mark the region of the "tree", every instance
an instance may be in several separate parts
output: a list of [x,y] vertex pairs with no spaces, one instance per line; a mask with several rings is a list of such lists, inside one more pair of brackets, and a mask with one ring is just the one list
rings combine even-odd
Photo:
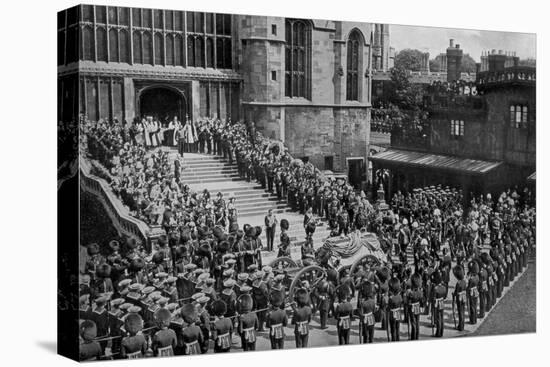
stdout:
[[441,70],[441,58],[439,57],[434,58],[436,59],[431,59],[429,62],[429,68],[431,72],[440,72]]
[[419,50],[415,49],[403,49],[396,55],[394,63],[395,67],[402,68],[406,70],[415,71],[420,71],[422,67],[422,57],[423,53]]
[[417,111],[421,107],[422,86],[418,84],[412,84],[409,79],[410,77],[408,71],[401,67],[395,67],[391,69],[392,93],[389,100],[390,103],[396,105],[400,110]]

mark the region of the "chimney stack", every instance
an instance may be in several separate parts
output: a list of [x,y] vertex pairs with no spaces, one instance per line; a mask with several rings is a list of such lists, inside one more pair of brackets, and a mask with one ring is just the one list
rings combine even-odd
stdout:
[[450,39],[449,46],[446,51],[447,65],[447,81],[450,82],[460,79],[461,73],[461,66],[463,55],[463,51],[464,50],[460,49],[460,44],[454,45],[454,39]]

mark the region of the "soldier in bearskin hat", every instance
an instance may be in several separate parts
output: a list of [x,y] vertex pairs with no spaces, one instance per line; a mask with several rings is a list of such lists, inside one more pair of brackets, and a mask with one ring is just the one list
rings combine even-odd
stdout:
[[435,325],[436,330],[435,335],[437,337],[442,337],[444,330],[444,303],[447,296],[447,287],[444,285],[440,270],[435,270],[432,274],[431,278],[432,284],[432,293],[431,297],[432,311],[432,325]]
[[293,307],[293,312],[292,323],[295,327],[294,333],[295,337],[296,348],[306,348],[308,344],[309,332],[309,324],[311,321],[312,311],[310,305],[309,292],[304,288],[300,288],[296,290],[295,297],[296,306]]
[[314,290],[314,294],[316,301],[317,299],[316,309],[319,310],[320,316],[320,328],[325,329],[327,328],[326,324],[328,316],[329,311],[331,308],[332,290],[333,285],[325,279],[318,282]]
[[173,356],[177,341],[176,333],[171,329],[169,328],[172,317],[170,311],[165,308],[161,308],[155,312],[154,317],[155,322],[159,330],[152,336],[152,348],[154,356],[160,357]]
[[479,310],[478,317],[482,319],[485,315],[485,310],[489,291],[488,284],[488,275],[487,271],[486,266],[481,260],[477,259],[475,261],[477,262],[479,267],[479,271],[478,275],[479,279],[478,289],[479,295]]
[[266,325],[269,329],[270,340],[272,349],[284,349],[284,327],[286,327],[288,322],[287,316],[285,310],[282,308],[284,304],[284,299],[280,292],[276,292],[271,295],[270,304],[271,302],[271,310],[268,312]]
[[99,343],[93,340],[97,337],[97,330],[96,326],[94,322],[90,320],[84,320],[80,325],[80,336],[82,341],[79,346],[79,361],[87,361],[98,360],[102,355],[102,349]]
[[231,344],[233,331],[233,324],[230,318],[227,318],[224,316],[227,312],[227,307],[225,302],[221,300],[217,300],[211,303],[211,310],[213,314],[217,317],[213,325],[213,331],[210,337],[215,341],[214,352],[219,353],[229,352],[231,348]]
[[351,323],[353,320],[353,307],[350,302],[351,296],[351,290],[348,285],[345,284],[338,287],[336,291],[338,298],[338,304],[334,308],[334,316],[337,322],[338,339],[340,345],[349,344],[349,336],[351,327]]
[[422,289],[422,280],[420,275],[416,273],[411,275],[411,290],[407,293],[406,306],[407,318],[410,325],[410,333],[409,340],[418,340],[419,336],[419,321],[421,312],[421,308],[425,306],[426,301]]
[[477,324],[477,311],[479,295],[479,277],[478,275],[479,271],[479,267],[478,263],[473,259],[468,265],[469,272],[468,273],[468,286],[467,284],[468,291],[469,313],[470,324]]
[[392,341],[400,341],[400,328],[401,316],[403,304],[403,299],[401,295],[401,284],[398,278],[394,277],[389,280],[389,286],[390,294],[388,300],[387,313],[388,311],[388,323],[390,331]]
[[141,316],[137,313],[130,312],[126,317],[124,327],[128,335],[121,340],[121,357],[131,359],[142,358],[147,351],[147,342],[144,335],[140,333],[143,329],[143,321]]
[[238,332],[241,337],[241,344],[244,351],[254,351],[256,347],[256,331],[259,327],[259,323],[258,318],[255,312],[251,312],[253,307],[253,299],[251,295],[247,293],[240,295],[237,301],[237,306],[239,314],[240,314],[238,322]]
[[387,267],[382,267],[376,270],[375,278],[377,281],[378,294],[377,298],[379,314],[379,319],[381,323],[381,329],[386,330],[388,326],[388,321],[386,313],[389,295],[389,280],[390,272]]
[[255,237],[254,258],[254,264],[261,268],[263,264],[262,259],[261,250],[263,249],[263,245],[261,240],[262,228],[263,227],[257,226],[255,228]]
[[365,278],[360,285],[359,289],[360,297],[358,308],[358,311],[360,319],[360,333],[362,336],[360,343],[373,343],[375,320],[376,302],[375,298],[376,292],[375,284]]
[[280,243],[278,247],[279,251],[277,257],[290,257],[290,238],[287,233],[289,229],[289,223],[287,219],[282,219],[280,223],[281,230],[280,239]]
[[184,355],[194,355],[201,354],[201,347],[203,344],[203,333],[200,327],[196,325],[197,319],[197,315],[195,305],[191,303],[188,303],[183,305],[180,312],[183,319],[186,325],[182,332],[182,339],[184,347]]
[[467,299],[467,284],[464,278],[464,270],[462,265],[457,264],[453,269],[453,274],[457,280],[453,294],[453,318],[454,316],[454,308],[455,304],[458,316],[458,325],[456,325],[458,331],[464,331],[464,326],[465,310]]

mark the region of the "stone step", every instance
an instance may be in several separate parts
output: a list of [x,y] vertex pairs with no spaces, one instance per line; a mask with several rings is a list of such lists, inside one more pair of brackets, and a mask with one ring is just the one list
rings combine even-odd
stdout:
[[252,196],[247,198],[243,197],[238,198],[238,199],[236,204],[238,208],[241,204],[256,203],[261,203],[266,202],[275,203],[285,205],[287,204],[283,201],[279,201],[276,196]]
[[217,162],[198,162],[194,163],[188,162],[181,165],[186,169],[196,169],[203,168],[218,169],[227,168],[225,167],[234,168],[238,168],[234,165],[228,164],[229,163]]
[[189,180],[197,180],[216,178],[228,178],[241,177],[235,172],[229,172],[225,173],[217,172],[212,172],[214,173],[204,174],[195,174],[185,173],[181,175],[181,179],[185,182]]
[[276,201],[268,201],[265,200],[261,201],[242,203],[237,203],[236,206],[239,211],[242,210],[253,208],[268,207],[278,208],[282,208],[287,207],[285,203],[279,203]]
[[238,172],[237,168],[236,167],[228,166],[222,166],[224,167],[210,168],[208,167],[204,168],[200,167],[198,168],[192,167],[188,167],[181,172],[183,173],[191,173],[196,175],[199,174],[206,174],[216,172]]
[[[239,212],[239,217],[248,217],[252,216],[265,215],[267,212],[269,208],[265,208],[261,209],[248,209],[242,212]],[[278,209],[272,208],[274,214],[282,214],[288,212],[290,212],[290,209],[286,208],[280,208]]]
[[208,183],[225,182],[229,180],[232,181],[242,181],[243,179],[237,176],[232,177],[224,176],[225,177],[220,177],[201,179],[196,179],[186,180],[186,182],[185,183],[190,185],[204,183]]

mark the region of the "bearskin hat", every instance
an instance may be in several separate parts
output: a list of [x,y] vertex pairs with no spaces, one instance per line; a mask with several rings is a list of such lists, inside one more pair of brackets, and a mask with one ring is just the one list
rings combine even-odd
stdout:
[[288,230],[289,228],[289,223],[287,219],[283,219],[280,221],[280,225],[281,229]]
[[421,277],[418,273],[414,273],[411,277],[411,283],[413,288],[420,288],[422,284],[422,280]]
[[463,280],[464,278],[464,270],[462,266],[460,265],[456,265],[453,269],[453,274],[457,280]]
[[484,265],[488,265],[490,264],[491,260],[488,253],[482,253],[480,256],[481,261]]
[[431,280],[433,284],[437,284],[441,283],[442,279],[442,276],[440,271],[435,269],[431,275]]
[[396,277],[394,277],[390,279],[389,283],[389,287],[390,291],[394,293],[394,294],[398,293],[401,289],[401,285],[400,280]]
[[126,244],[129,249],[135,249],[137,246],[138,245],[136,239],[134,238],[128,238]]
[[99,252],[99,245],[96,243],[92,243],[87,246],[87,251],[88,255],[92,256],[98,254]]
[[146,264],[145,263],[144,259],[138,257],[138,258],[133,259],[130,265],[130,269],[133,271],[138,271],[144,268]]
[[223,253],[227,252],[229,250],[230,246],[231,245],[227,242],[229,241],[222,241],[218,243],[217,247],[217,251]]
[[158,244],[161,246],[165,246],[167,243],[167,236],[164,234],[162,235],[158,238]]
[[243,230],[244,234],[246,234],[248,237],[249,230],[251,227],[251,225],[249,224],[244,224],[243,226]]
[[[195,322],[197,318],[196,310],[194,304],[190,303],[188,303],[183,305],[180,312],[183,319],[187,324],[190,324]],[[225,312],[222,314],[222,315],[225,314]],[[217,316],[221,316],[221,315],[217,315]]]
[[322,292],[327,292],[329,287],[329,282],[327,280],[323,279],[323,280],[319,282],[317,286],[319,291]]
[[223,300],[219,299],[214,301],[213,301],[211,305],[211,309],[212,313],[216,316],[224,316],[227,311],[227,306],[225,302]]
[[111,266],[107,264],[102,264],[97,267],[96,272],[97,277],[102,278],[109,278],[111,274]]
[[302,307],[308,304],[309,302],[309,294],[307,290],[303,288],[299,288],[298,290],[297,288],[295,295],[296,301],[299,307]]
[[250,226],[246,229],[246,236],[252,238],[254,238],[256,234],[256,231],[254,227]]
[[379,278],[381,282],[384,282],[389,279],[390,275],[390,270],[386,267],[382,267],[378,269],[377,268],[376,273],[377,277]]
[[493,247],[489,251],[489,256],[492,258],[490,259],[497,260],[498,258],[498,253],[497,249]]
[[474,274],[478,274],[479,272],[479,266],[477,262],[478,261],[472,260],[469,264],[468,266],[469,270],[470,273]]
[[208,257],[211,256],[211,248],[210,244],[206,241],[203,242],[202,241],[197,250],[197,255],[200,256]]
[[347,284],[345,284],[340,286],[339,286],[336,291],[337,294],[340,301],[341,302],[345,301],[349,297],[351,296],[351,290]]
[[234,222],[229,226],[229,231],[230,233],[234,233],[238,231],[239,229],[238,223]]
[[257,239],[261,234],[262,232],[262,227],[260,226],[256,226],[255,229],[255,235]]
[[154,317],[154,318],[156,322],[159,327],[168,327],[170,324],[172,316],[169,310],[165,308],[160,308],[155,312]]
[[164,254],[162,252],[158,251],[152,257],[152,261],[156,264],[162,264],[164,260]]
[[125,321],[125,328],[130,334],[134,335],[141,331],[143,328],[143,321],[141,316],[137,313],[130,313],[126,316]]
[[179,259],[183,258],[187,252],[187,248],[184,246],[178,246],[176,249],[176,258]]
[[240,295],[237,301],[238,305],[238,312],[242,314],[243,313],[249,312],[252,310],[253,304],[253,300],[251,295],[249,294],[243,294],[241,295]]
[[94,322],[90,320],[85,320],[81,323],[80,328],[80,334],[82,338],[86,341],[91,341],[97,337],[97,328],[95,322]]
[[283,297],[281,293],[279,292],[275,292],[271,294],[270,301],[271,304],[276,307],[281,306],[283,302]]
[[338,280],[338,272],[334,269],[328,269],[327,272],[327,279],[328,281],[334,283],[332,284],[337,284]]
[[224,231],[222,227],[217,226],[215,227],[214,227],[213,231],[212,231],[215,238],[219,239],[217,240],[222,240],[224,235],[225,235]]

